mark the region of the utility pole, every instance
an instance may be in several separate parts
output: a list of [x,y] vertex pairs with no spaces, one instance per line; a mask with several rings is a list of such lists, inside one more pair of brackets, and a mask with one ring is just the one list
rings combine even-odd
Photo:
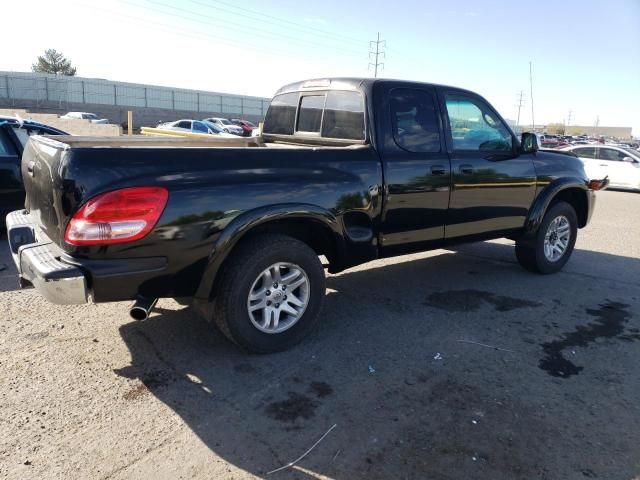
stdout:
[[567,127],[571,125],[571,123],[573,115],[573,111],[571,110],[569,110],[567,118]]
[[595,136],[598,137],[598,129],[600,121],[599,119],[599,115],[596,116],[595,127]]
[[[386,48],[386,41],[380,39],[380,34],[378,31],[377,36],[377,40],[373,41],[370,41],[370,45],[369,60],[371,60],[374,55],[375,60],[368,65],[369,68],[374,67],[374,77],[377,77],[379,67],[384,68],[384,63],[380,61],[381,58],[385,60],[386,55],[383,49]],[[375,51],[373,50],[375,45]]]
[[523,105],[524,101],[524,92],[525,91],[521,90],[519,95],[518,104],[518,109],[516,125],[517,126],[519,125],[521,109]]
[[534,110],[533,93],[532,72],[532,63],[530,60],[529,64],[530,70],[530,98],[531,104],[532,124],[532,129],[535,133],[535,125]]

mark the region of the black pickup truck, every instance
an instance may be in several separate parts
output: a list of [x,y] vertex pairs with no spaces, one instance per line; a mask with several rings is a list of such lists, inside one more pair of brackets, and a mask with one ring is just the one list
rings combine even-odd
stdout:
[[515,239],[517,260],[528,270],[546,274],[560,270],[572,253],[578,229],[587,226],[594,204],[594,191],[606,186],[606,181],[589,181],[579,159],[572,155],[538,150],[534,134],[525,134],[520,142],[497,112],[479,95],[459,88],[404,81],[340,78],[305,81],[284,86],[272,99],[260,139],[219,139],[216,144],[192,139],[104,139],[73,137],[34,137],[29,142],[21,165],[27,195],[25,209],[7,216],[9,242],[23,285],[34,285],[49,301],[62,304],[135,300],[130,315],[144,320],[160,296],[196,302],[230,339],[253,352],[270,352],[287,348],[302,339],[317,323],[325,291],[324,267],[318,256],[325,256],[331,273],[378,258],[432,249],[450,244],[503,237]]

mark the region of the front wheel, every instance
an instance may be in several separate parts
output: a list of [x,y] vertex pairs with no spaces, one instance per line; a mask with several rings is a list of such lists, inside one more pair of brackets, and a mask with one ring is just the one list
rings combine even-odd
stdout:
[[522,241],[517,241],[515,250],[518,261],[524,268],[530,271],[543,274],[554,273],[562,269],[572,254],[577,236],[577,216],[574,208],[567,202],[558,202],[547,211],[540,226],[533,239]]
[[225,265],[213,303],[213,319],[218,327],[229,339],[248,350],[257,353],[267,353],[285,350],[302,340],[317,325],[321,306],[325,293],[325,280],[324,269],[315,252],[306,244],[294,238],[277,234],[263,234],[243,242]]

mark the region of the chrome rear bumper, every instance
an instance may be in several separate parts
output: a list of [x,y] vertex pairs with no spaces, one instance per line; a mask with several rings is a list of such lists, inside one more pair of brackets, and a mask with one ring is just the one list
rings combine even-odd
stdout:
[[19,274],[21,286],[32,284],[49,302],[57,304],[82,304],[88,302],[88,291],[86,278],[81,269],[61,260],[62,250],[37,228],[28,212],[23,210],[11,212],[6,218],[7,234],[12,256]]

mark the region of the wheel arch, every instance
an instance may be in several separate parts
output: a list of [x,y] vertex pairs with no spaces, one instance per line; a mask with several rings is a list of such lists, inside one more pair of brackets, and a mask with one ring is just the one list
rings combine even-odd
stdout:
[[591,211],[589,194],[590,194],[589,188],[584,181],[577,178],[562,178],[552,182],[543,189],[538,195],[529,211],[524,230],[524,236],[528,238],[532,237],[539,228],[548,209],[554,204],[560,201],[564,201],[572,205],[576,212],[578,219],[578,228],[582,228],[586,226],[589,220]]
[[278,233],[291,236],[307,244],[319,255],[323,255],[329,260],[330,266],[329,271],[333,272],[341,270],[345,254],[344,238],[342,233],[341,224],[337,217],[330,211],[314,205],[300,204],[283,204],[264,207],[245,212],[237,217],[223,230],[212,249],[206,268],[195,296],[199,299],[206,300],[211,300],[215,284],[225,263],[239,244],[255,236],[264,233]]

